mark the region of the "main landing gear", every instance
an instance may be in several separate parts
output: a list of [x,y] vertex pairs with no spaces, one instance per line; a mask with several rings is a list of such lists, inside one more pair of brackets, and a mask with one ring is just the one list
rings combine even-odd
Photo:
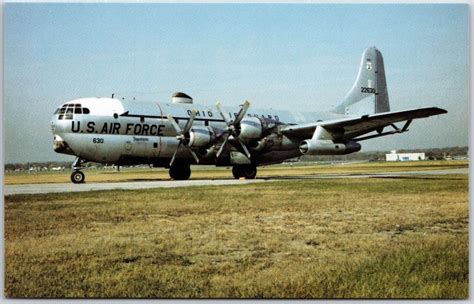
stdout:
[[174,180],[186,180],[190,178],[191,172],[190,165],[188,164],[183,164],[175,163],[170,167],[169,172],[170,177]]
[[[191,174],[190,164],[181,164],[175,163],[170,167],[169,172],[171,179],[176,180],[188,180]],[[239,179],[242,177],[246,179],[255,179],[257,173],[257,169],[255,165],[234,165],[232,171],[233,175],[235,179]]]
[[73,171],[71,174],[71,181],[76,184],[83,183],[84,183],[85,179],[85,177],[84,173],[79,170],[84,168],[84,165],[87,161],[79,157],[77,157],[72,166]]
[[255,165],[249,164],[251,165],[234,165],[232,171],[233,175],[235,179],[239,179],[243,177],[246,179],[255,179],[257,173],[257,169]]

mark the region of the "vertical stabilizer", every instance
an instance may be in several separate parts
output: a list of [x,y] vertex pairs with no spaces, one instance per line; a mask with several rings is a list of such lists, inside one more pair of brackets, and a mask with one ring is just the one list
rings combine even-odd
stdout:
[[336,108],[334,112],[349,115],[360,115],[386,112],[390,111],[389,101],[386,82],[383,59],[381,52],[376,47],[371,47],[364,50],[362,57],[358,74],[354,85],[346,95],[343,100]]

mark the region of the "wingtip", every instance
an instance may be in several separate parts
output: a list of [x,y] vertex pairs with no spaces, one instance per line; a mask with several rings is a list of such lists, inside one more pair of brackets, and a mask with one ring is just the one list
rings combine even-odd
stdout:
[[449,112],[445,109],[440,108],[436,107],[432,108],[438,113],[436,114],[445,114]]

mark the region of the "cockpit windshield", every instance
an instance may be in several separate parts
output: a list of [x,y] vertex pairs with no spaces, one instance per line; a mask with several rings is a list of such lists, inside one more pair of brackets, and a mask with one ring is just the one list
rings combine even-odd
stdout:
[[64,104],[62,107],[57,109],[54,113],[55,114],[59,114],[58,119],[59,120],[72,120],[74,114],[89,114],[90,112],[91,111],[87,108],[83,108],[81,104]]

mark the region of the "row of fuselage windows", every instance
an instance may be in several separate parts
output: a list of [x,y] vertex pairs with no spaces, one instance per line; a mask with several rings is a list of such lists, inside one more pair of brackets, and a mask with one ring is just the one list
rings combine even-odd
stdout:
[[59,108],[57,109],[54,114],[59,114],[58,119],[58,120],[62,120],[64,119],[68,120],[72,120],[74,114],[89,114],[90,110],[87,108],[82,108],[81,104],[66,104]]

